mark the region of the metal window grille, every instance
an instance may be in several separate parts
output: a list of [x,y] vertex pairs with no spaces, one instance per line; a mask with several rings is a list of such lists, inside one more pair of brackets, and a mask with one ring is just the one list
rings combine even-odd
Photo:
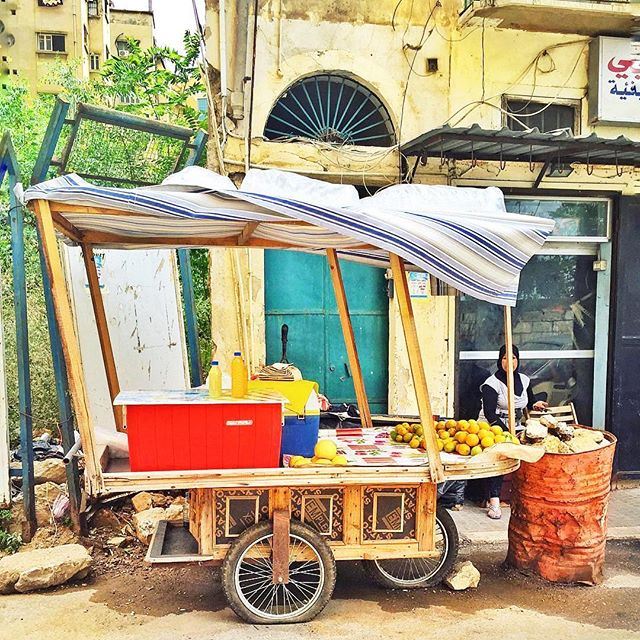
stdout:
[[99,15],[99,7],[98,0],[87,0],[88,14],[89,17],[98,17]]
[[396,136],[389,113],[378,97],[366,87],[345,75],[337,73],[324,73],[302,79],[293,85],[279,97],[272,109],[264,129],[265,137],[272,140],[285,140],[293,138],[308,138],[330,143],[388,147],[396,144]]
[[[509,115],[505,115],[505,124],[510,129],[519,131],[536,128],[542,133],[565,129],[569,130],[573,134],[577,134],[577,119],[578,115],[576,106],[563,104],[551,104],[537,101],[506,99],[505,105]],[[519,123],[522,122],[526,127]]]
[[90,54],[90,70],[93,71],[98,71],[100,67],[100,58],[99,54]]

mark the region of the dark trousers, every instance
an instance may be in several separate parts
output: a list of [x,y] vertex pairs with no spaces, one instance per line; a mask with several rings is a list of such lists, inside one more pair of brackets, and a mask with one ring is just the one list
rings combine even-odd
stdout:
[[489,478],[485,479],[486,487],[486,491],[489,498],[498,498],[500,497],[503,481],[503,476],[498,476]]

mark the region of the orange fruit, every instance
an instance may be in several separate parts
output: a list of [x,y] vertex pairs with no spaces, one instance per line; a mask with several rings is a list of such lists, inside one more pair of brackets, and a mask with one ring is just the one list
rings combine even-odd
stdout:
[[442,420],[436,423],[435,424],[438,430],[442,430],[442,429],[446,428],[446,421],[445,421]]
[[480,441],[477,435],[469,432],[466,438],[465,443],[471,447],[474,447],[479,444]]
[[474,434],[478,434],[478,433],[480,430],[480,428],[477,423],[475,424],[470,424],[468,430],[469,433]]
[[490,426],[488,422],[484,421],[480,421],[479,420],[478,425],[480,428],[481,429],[485,429],[489,430],[490,428]]
[[451,453],[455,450],[456,446],[456,441],[452,439],[450,439],[445,442],[443,446],[443,450],[446,452]]
[[420,444],[420,439],[419,437],[416,437],[412,438],[409,444],[411,448],[418,448]]
[[469,427],[469,422],[466,420],[461,420],[457,423],[459,431],[460,430],[467,431]]
[[465,456],[469,455],[471,450],[469,446],[467,444],[461,443],[456,446],[456,452],[461,455]]
[[477,434],[480,441],[481,441],[486,437],[491,437],[493,436],[492,432],[488,429],[481,429]]
[[490,436],[486,436],[488,437],[483,438],[480,443],[483,448],[487,448],[493,446],[495,443],[494,438]]
[[457,426],[457,422],[455,420],[449,419],[451,420],[447,420],[445,424],[448,429],[449,429],[453,428]]
[[457,428],[456,427],[452,427],[448,429],[448,432],[451,437],[454,437],[457,432]]
[[465,443],[466,439],[468,436],[467,432],[463,431],[460,431],[455,434],[455,440],[459,443]]
[[396,431],[398,435],[404,436],[407,432],[406,428],[402,425],[401,425],[397,427]]
[[410,432],[406,432],[403,437],[403,441],[406,443],[410,442],[413,437],[413,434]]
[[490,429],[493,434],[498,435],[499,435],[503,433],[503,429],[499,426],[494,426]]
[[482,447],[479,445],[472,447],[470,454],[473,456],[480,454],[482,451]]
[[500,434],[495,436],[495,442],[496,444],[506,442],[507,439],[505,435],[502,435]]
[[468,422],[470,426],[477,426],[478,423],[477,422],[475,419],[469,419]]
[[442,440],[445,440],[450,438],[449,432],[445,430],[441,430],[437,432],[437,437]]

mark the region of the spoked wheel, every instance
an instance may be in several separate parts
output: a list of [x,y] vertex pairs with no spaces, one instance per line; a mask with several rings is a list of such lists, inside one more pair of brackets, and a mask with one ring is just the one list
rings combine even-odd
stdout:
[[455,524],[451,516],[444,507],[438,507],[436,515],[435,538],[437,556],[422,558],[406,558],[363,561],[364,567],[373,580],[383,587],[393,589],[413,589],[430,587],[439,584],[451,570],[458,554],[459,540]]
[[314,618],[327,604],[335,587],[336,569],[334,557],[326,541],[316,532],[298,521],[291,521],[289,541],[289,581],[285,584],[272,584],[272,556],[273,528],[270,522],[259,523],[247,529],[232,543],[222,566],[222,586],[229,604],[238,616],[253,624],[269,624],[305,622]]

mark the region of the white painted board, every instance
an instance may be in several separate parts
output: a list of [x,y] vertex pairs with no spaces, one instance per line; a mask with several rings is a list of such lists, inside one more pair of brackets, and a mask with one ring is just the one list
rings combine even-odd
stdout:
[[[4,353],[5,345],[2,320],[2,316],[0,313],[0,506],[7,506],[10,502],[9,453],[9,436],[8,405],[6,381],[5,368],[5,360]],[[1,291],[0,289],[0,309],[2,308]],[[0,281],[2,280],[0,272]]]
[[[186,389],[189,385],[188,364],[176,257],[174,250],[108,250],[94,249],[94,253],[121,391],[138,390]],[[115,424],[81,249],[77,247],[64,246],[65,263],[80,346],[91,414],[96,431],[97,443],[110,445],[112,455],[127,455],[126,435],[116,432]]]

